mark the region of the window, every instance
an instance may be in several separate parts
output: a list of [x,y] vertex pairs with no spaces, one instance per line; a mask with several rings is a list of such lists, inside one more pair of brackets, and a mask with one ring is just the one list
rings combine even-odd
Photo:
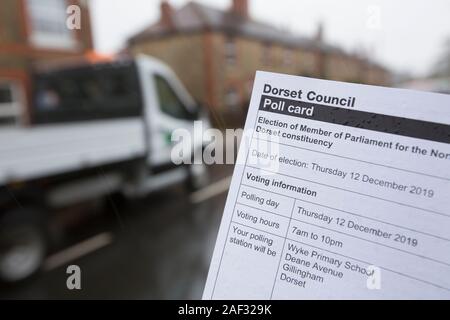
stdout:
[[172,88],[166,80],[160,76],[155,76],[156,89],[158,96],[161,109],[164,113],[179,119],[191,119],[193,115],[189,112],[173,90]]
[[236,44],[233,38],[229,37],[226,39],[225,46],[225,58],[227,65],[233,66],[236,64],[237,60],[237,53]]
[[18,96],[18,90],[16,86],[12,83],[6,82],[0,82],[0,125],[4,124],[8,124],[15,123],[19,120],[20,112],[20,108]]
[[75,40],[72,31],[68,29],[66,25],[67,13],[66,14],[67,4],[65,0],[27,0],[28,15],[30,20],[31,32],[31,40],[33,44],[40,47],[63,48],[72,48],[75,44]]
[[12,93],[12,91],[10,85],[5,84],[1,84],[3,85],[0,85],[0,104],[5,104],[13,102]]

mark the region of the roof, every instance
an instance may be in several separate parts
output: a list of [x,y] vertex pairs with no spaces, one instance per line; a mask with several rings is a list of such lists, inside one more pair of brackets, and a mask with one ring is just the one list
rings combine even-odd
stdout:
[[[172,14],[172,26],[168,26],[162,23],[161,20],[139,32],[129,39],[129,43],[132,44],[151,39],[160,38],[170,34],[198,32],[207,30],[216,31],[221,31],[233,35],[239,35],[258,39],[270,43],[279,43],[289,46],[320,50],[326,53],[332,52],[360,60],[367,60],[357,55],[346,52],[340,47],[321,41],[317,41],[311,38],[301,36],[259,21],[237,15],[230,10],[221,10],[198,3],[194,1],[190,1],[182,7],[178,9],[173,9]],[[370,62],[374,66],[382,67],[374,62]]]
[[159,22],[155,23],[130,38],[131,43],[163,36],[174,33],[184,33],[208,30],[219,31],[246,36],[259,39],[264,41],[281,43],[292,46],[307,46],[312,47],[318,45],[315,41],[309,38],[299,36],[277,28],[271,25],[256,21],[250,18],[246,18],[235,14],[230,11],[224,11],[191,1],[179,9],[174,9],[172,19],[174,25],[170,27]]

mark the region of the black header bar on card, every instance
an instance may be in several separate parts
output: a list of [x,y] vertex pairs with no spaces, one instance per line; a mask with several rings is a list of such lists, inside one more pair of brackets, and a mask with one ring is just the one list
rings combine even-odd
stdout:
[[287,115],[352,127],[416,138],[446,143],[450,143],[450,126],[448,125],[424,121],[374,113],[339,107],[334,107],[318,104],[309,103],[305,102],[262,95],[260,103],[259,110]]

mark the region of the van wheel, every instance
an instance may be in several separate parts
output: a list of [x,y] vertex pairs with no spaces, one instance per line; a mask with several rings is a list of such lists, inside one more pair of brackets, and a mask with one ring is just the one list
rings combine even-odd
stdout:
[[201,189],[205,187],[209,184],[210,180],[209,173],[207,166],[203,163],[201,164],[193,164],[189,165],[188,169],[189,173],[188,171],[187,187],[189,191],[195,191]]
[[47,250],[46,230],[40,210],[25,208],[10,211],[0,219],[0,281],[6,283],[12,283],[27,279],[40,269]]

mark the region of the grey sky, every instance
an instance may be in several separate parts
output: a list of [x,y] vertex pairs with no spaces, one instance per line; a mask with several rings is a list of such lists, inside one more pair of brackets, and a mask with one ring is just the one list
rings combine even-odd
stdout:
[[[427,72],[442,50],[445,39],[450,37],[450,0],[340,0],[279,0],[275,1],[263,0],[250,0],[250,13],[254,19],[260,20],[305,36],[313,36],[319,21],[323,21],[326,40],[352,51],[365,50],[374,59],[397,71],[413,73],[419,75]],[[102,52],[113,52],[121,48],[128,37],[159,18],[159,0],[90,0],[96,49]],[[224,10],[229,7],[231,0],[195,0]],[[170,0],[171,4],[177,7],[183,5],[188,0]]]

